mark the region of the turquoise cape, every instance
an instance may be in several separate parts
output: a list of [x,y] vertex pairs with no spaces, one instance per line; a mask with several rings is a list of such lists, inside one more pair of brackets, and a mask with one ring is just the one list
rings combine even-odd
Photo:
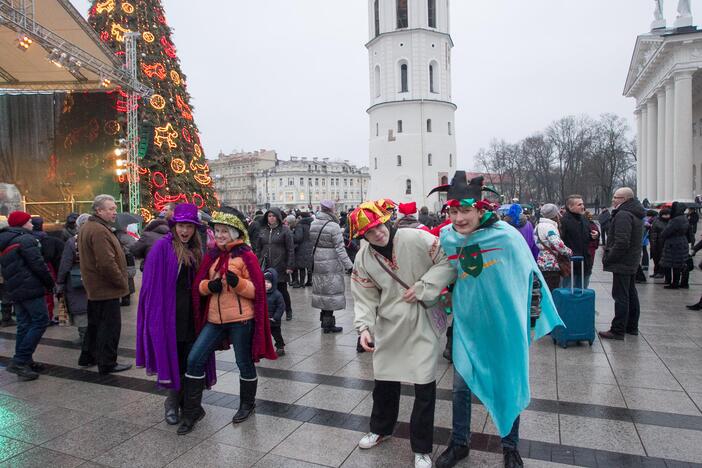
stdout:
[[515,419],[530,403],[529,375],[530,315],[531,294],[534,274],[542,283],[541,314],[536,323],[534,337],[538,339],[549,333],[555,327],[562,324],[545,281],[524,239],[516,229],[500,220],[491,226],[479,229],[467,236],[457,233],[450,224],[440,231],[441,245],[459,274],[452,293],[453,315],[453,367],[464,379],[470,389],[488,410],[500,435],[504,437],[509,433]]

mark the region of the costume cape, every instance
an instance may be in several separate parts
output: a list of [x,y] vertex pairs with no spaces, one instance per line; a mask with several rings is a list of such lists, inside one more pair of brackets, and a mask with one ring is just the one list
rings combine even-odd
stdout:
[[[441,244],[458,274],[452,295],[453,311],[453,367],[464,379],[470,389],[488,410],[500,435],[504,437],[509,433],[516,418],[530,403],[529,373],[530,317],[531,293],[534,274],[542,285],[546,283],[520,233],[506,223],[499,221],[488,227],[480,228],[467,236],[457,233],[451,225],[441,229]],[[542,289],[541,314],[536,323],[534,337],[538,339],[550,332],[555,327],[563,324],[557,312],[548,288]]]

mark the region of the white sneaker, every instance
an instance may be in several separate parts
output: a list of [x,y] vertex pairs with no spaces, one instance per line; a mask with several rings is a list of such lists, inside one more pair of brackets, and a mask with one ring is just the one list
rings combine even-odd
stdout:
[[415,453],[415,465],[414,463],[415,468],[430,468],[432,467],[432,463],[431,459],[430,454],[421,454]]
[[370,432],[369,432],[360,440],[358,444],[359,448],[364,449],[369,449],[377,445],[381,442],[385,440],[390,438],[392,436],[384,436]]

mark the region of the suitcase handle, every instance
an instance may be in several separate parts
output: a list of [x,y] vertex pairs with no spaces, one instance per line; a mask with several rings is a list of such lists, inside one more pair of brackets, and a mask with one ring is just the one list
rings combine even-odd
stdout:
[[585,260],[583,256],[571,256],[570,260],[571,264],[571,294],[574,294],[574,271],[575,273],[574,264],[579,261],[581,265],[581,285],[580,289],[584,291],[584,260]]

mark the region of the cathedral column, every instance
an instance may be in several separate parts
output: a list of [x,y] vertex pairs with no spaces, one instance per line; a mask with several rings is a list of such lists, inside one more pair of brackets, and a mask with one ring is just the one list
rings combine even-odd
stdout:
[[641,146],[641,181],[640,180],[641,186],[639,191],[642,202],[644,198],[648,197],[648,186],[647,182],[648,166],[648,146],[647,142],[648,138],[648,111],[646,103],[645,101],[642,105],[641,113],[642,121]]
[[657,192],[656,201],[665,201],[665,179],[668,168],[666,164],[665,151],[665,132],[666,110],[666,94],[665,87],[661,87],[656,93],[658,113],[657,118],[657,159],[656,182]]
[[692,169],[693,164],[692,145],[692,79],[693,71],[685,70],[675,74],[674,78],[675,84],[674,96],[675,106],[674,137],[674,200],[679,201],[691,201],[693,197],[692,182],[693,178]]
[[647,188],[645,196],[650,202],[654,202],[657,198],[657,157],[658,109],[656,97],[653,97],[647,101],[647,108],[648,112],[647,119],[647,174],[646,173]]
[[675,158],[674,151],[674,132],[675,112],[674,83],[672,80],[668,80],[665,85],[666,98],[665,99],[665,145],[664,158],[666,167],[665,180],[665,185],[664,201],[672,201],[673,198]]
[[643,199],[642,187],[643,173],[642,145],[643,129],[643,117],[641,108],[637,108],[634,112],[637,126],[636,129],[636,172],[637,198]]

